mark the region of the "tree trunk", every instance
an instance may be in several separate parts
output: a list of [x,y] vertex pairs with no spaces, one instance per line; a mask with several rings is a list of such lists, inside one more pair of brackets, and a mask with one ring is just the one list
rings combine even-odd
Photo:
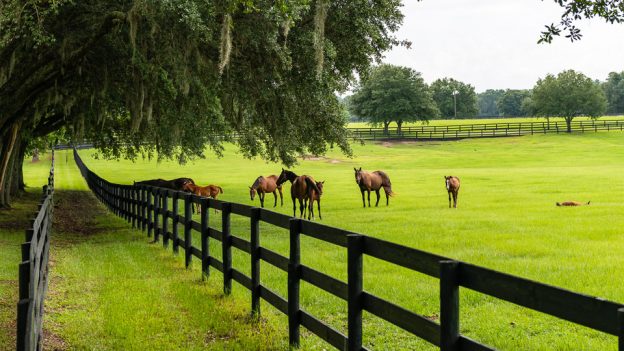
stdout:
[[547,130],[550,130],[550,118],[548,117],[546,117],[547,121]]
[[384,123],[384,135],[388,135],[389,133],[388,129],[389,127],[390,121],[386,121],[382,122]]
[[40,161],[39,156],[39,152],[38,148],[35,148],[33,151],[32,162],[36,162]]
[[566,117],[565,120],[566,121],[567,133],[571,133],[572,132],[571,127],[571,123],[573,118],[571,117]]
[[397,134],[401,135],[399,134],[401,134],[401,129],[403,121],[401,120],[399,120],[395,123],[397,123]]
[[19,144],[19,148],[17,151],[15,160],[13,166],[13,174],[11,184],[10,192],[13,194],[22,194],[25,190],[25,186],[23,174],[23,166],[25,155],[26,150],[28,143],[23,140]]
[[3,137],[4,141],[2,144],[0,152],[0,208],[9,208],[10,206],[11,180],[13,172],[13,162],[12,162],[19,147],[14,147],[18,138],[20,127],[18,124],[14,124]]

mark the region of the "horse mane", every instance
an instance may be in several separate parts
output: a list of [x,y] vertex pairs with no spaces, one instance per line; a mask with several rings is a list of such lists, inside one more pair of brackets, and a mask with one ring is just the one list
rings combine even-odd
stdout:
[[[264,178],[263,176],[259,176],[252,185],[251,188],[255,189],[258,188],[260,183]],[[222,189],[221,192],[222,193],[223,193]],[[221,189],[220,186],[219,189]]]
[[317,194],[322,195],[322,192],[316,184],[317,183],[310,178],[311,177],[305,176],[305,181],[307,186],[312,188],[313,190],[317,192]]

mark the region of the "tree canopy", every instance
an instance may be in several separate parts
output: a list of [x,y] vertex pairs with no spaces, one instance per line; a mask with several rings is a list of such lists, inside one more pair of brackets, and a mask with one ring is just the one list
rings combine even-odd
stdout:
[[497,106],[497,102],[504,93],[505,91],[501,89],[489,89],[484,92],[477,94],[478,114],[481,117],[489,117],[500,116],[500,113]]
[[350,109],[352,114],[374,125],[383,125],[386,132],[389,124],[393,122],[397,122],[399,133],[403,122],[426,121],[439,115],[439,112],[429,90],[420,73],[410,68],[384,64],[373,68],[370,74],[362,80],[349,100]]
[[587,116],[595,118],[601,116],[606,110],[607,102],[605,95],[599,84],[583,74],[572,70],[568,70],[560,73],[556,76],[549,74],[544,79],[539,79],[534,88],[531,97],[531,105],[536,115],[549,117],[556,116],[564,117],[567,125],[567,131],[571,133],[571,122],[575,116]]
[[521,90],[507,89],[500,97],[497,102],[497,106],[501,116],[510,117],[526,116],[530,114],[529,111],[525,110],[526,105],[523,105],[525,99],[527,99],[530,95],[530,90]]
[[607,113],[612,114],[624,114],[624,72],[610,72],[606,81],[602,86],[606,96],[608,102]]
[[138,0],[103,1],[89,0],[57,0],[49,2],[0,1],[0,206],[7,204],[7,182],[12,179],[15,163],[29,139],[65,127],[75,140],[89,139],[106,157],[127,157],[152,156],[185,159],[202,156],[207,146],[219,155],[224,140],[235,142],[246,157],[258,156],[292,165],[298,153],[324,153],[328,142],[337,144],[346,153],[350,152],[344,128],[344,109],[335,96],[335,91],[344,91],[354,80],[355,74],[365,75],[372,61],[380,60],[383,52],[400,43],[393,35],[401,23],[400,0],[365,1],[287,0],[270,1],[252,0],[201,1],[195,0],[158,1]]
[[[445,78],[434,81],[431,86],[433,97],[443,117],[450,118],[455,117],[455,102],[456,104],[457,117],[472,117],[477,115],[478,111],[475,89],[472,85],[458,81],[452,78]],[[454,92],[457,92],[456,96],[454,96]]]

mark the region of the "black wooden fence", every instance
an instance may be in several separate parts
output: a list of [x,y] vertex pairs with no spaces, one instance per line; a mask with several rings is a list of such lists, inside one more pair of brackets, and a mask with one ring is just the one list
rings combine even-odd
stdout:
[[[157,242],[162,235],[163,245],[172,240],[174,252],[183,249],[187,268],[194,256],[202,262],[202,272],[207,275],[211,266],[223,273],[224,292],[230,294],[233,279],[251,291],[251,311],[256,314],[260,312],[260,298],[288,316],[290,345],[298,347],[301,325],[339,350],[362,350],[362,311],[367,311],[445,350],[494,350],[459,333],[459,287],[463,287],[619,337],[619,350],[624,351],[624,305],[599,298],[584,295],[407,247],[375,238],[273,212],[265,209],[200,197],[186,193],[148,186],[135,186],[110,183],[89,170],[74,150],[75,160],[83,176],[94,193],[111,211],[154,237]],[[440,279],[440,324],[363,290],[363,255],[367,255]],[[299,307],[300,284],[302,280],[345,300],[348,306],[348,334],[343,334]],[[348,280],[344,282],[300,263],[300,235],[308,236],[345,248],[348,254]],[[285,257],[260,245],[260,221],[290,230],[290,257]],[[260,277],[260,262],[265,262],[288,273],[287,299],[262,285]],[[250,218],[251,230],[250,242],[230,233],[230,217],[231,213]],[[250,276],[232,267],[232,247],[250,254]],[[208,208],[221,209],[222,225],[220,229],[208,226]],[[208,240],[218,240],[222,247],[222,262],[212,256],[209,250]],[[201,222],[192,220],[192,204],[201,204]],[[191,230],[201,233],[200,247],[193,246]],[[178,202],[181,198],[185,202],[183,211],[178,210]],[[178,223],[184,227],[183,238],[178,234]],[[167,208],[169,199],[173,199],[173,210]]]
[[52,162],[47,185],[43,187],[43,194],[36,214],[25,234],[26,242],[21,245],[22,261],[19,265],[19,301],[17,305],[17,338],[16,347],[18,351],[25,350],[42,350],[42,335],[44,303],[48,285],[48,267],[50,236],[52,227],[54,182],[54,152],[52,152]]
[[[404,127],[399,132],[397,128],[390,128],[387,133],[383,128],[348,128],[350,137],[354,139],[367,140],[400,139],[427,140],[442,140],[472,138],[501,137],[541,134],[552,134],[567,133],[567,127],[565,121],[555,121],[553,122],[520,122],[465,124],[434,126],[427,125]],[[624,120],[572,120],[571,125],[571,132],[576,133],[607,131],[624,131]]]

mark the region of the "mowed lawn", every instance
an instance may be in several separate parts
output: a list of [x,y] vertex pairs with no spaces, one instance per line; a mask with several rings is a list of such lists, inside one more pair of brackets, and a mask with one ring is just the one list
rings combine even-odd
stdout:
[[[354,145],[355,158],[346,158],[336,151],[320,158],[302,161],[291,170],[326,181],[322,202],[323,222],[424,250],[580,292],[624,302],[624,291],[621,287],[624,241],[621,195],[624,191],[623,171],[624,147],[621,132],[599,134],[531,136],[516,138],[472,140],[438,143],[406,143]],[[615,349],[617,339],[463,289],[461,296],[461,329],[467,336],[502,349]],[[89,167],[107,180],[128,184],[141,179],[190,176],[199,184],[216,183],[224,188],[223,200],[251,204],[248,189],[257,175],[278,174],[282,166],[258,160],[246,160],[237,154],[234,147],[228,147],[223,158],[209,157],[181,166],[173,162],[109,161],[91,158],[93,151],[84,150],[80,152]],[[437,280],[368,258],[365,262],[365,289],[435,320],[439,314]],[[386,208],[383,198],[379,208],[362,208],[361,197],[354,180],[353,166],[370,170],[383,169],[390,175],[396,195]],[[373,316],[365,314],[365,344],[373,348],[390,349],[427,348],[426,344]],[[312,239],[302,241],[302,263],[346,280],[346,251]],[[346,331],[346,303],[304,283],[302,301],[304,307],[342,331]],[[283,254],[287,254],[288,238],[285,231],[263,224],[261,243]],[[458,175],[462,181],[458,209],[449,209],[443,175]],[[262,281],[285,296],[286,275],[263,264]],[[233,234],[248,238],[248,220],[233,215]],[[248,273],[248,255],[235,251],[234,266]],[[571,208],[555,207],[555,201],[592,201],[590,206]],[[304,346],[314,349],[325,345],[314,337],[305,337]],[[280,212],[292,213],[292,203],[287,195]],[[212,215],[211,224],[219,228],[219,216]],[[276,312],[265,307],[265,314],[270,318]],[[211,251],[220,257],[218,246],[211,245]],[[218,282],[222,277],[217,273],[210,278]],[[246,293],[242,287],[235,285],[234,289]],[[272,195],[267,195],[267,203],[272,204]],[[279,324],[285,325],[284,318],[277,318]]]

